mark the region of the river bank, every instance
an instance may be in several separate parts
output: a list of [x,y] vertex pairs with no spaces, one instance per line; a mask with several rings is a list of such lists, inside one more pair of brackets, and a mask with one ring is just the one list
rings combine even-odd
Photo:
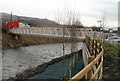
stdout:
[[[43,37],[37,36],[33,35],[35,36],[29,35],[20,35],[20,38],[16,39],[14,38],[10,35],[6,33],[2,33],[2,49],[19,48],[18,47],[28,46],[35,45],[44,44],[57,43],[70,42],[71,40],[66,38],[62,39],[64,38],[53,38]],[[79,40],[74,40],[77,41]]]

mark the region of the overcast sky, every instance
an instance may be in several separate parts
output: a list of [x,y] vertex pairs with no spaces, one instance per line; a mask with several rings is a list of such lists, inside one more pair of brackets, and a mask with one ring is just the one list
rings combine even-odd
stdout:
[[79,13],[80,18],[79,18],[83,25],[87,26],[91,26],[95,25],[98,26],[97,20],[101,20],[101,19],[104,13],[106,21],[106,25],[110,27],[114,27],[118,26],[118,1],[120,0],[0,0],[0,12],[4,12],[8,13],[13,12],[13,14],[23,16],[35,17],[40,18],[46,18],[55,21],[58,14],[58,12],[62,12],[65,8],[67,5],[67,9],[71,10],[75,10],[78,14]]

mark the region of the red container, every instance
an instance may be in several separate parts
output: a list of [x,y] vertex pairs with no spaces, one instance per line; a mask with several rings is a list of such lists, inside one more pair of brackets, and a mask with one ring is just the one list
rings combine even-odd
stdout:
[[19,25],[20,21],[11,21],[13,22],[10,21],[8,22],[6,22],[8,28],[15,28],[19,27]]

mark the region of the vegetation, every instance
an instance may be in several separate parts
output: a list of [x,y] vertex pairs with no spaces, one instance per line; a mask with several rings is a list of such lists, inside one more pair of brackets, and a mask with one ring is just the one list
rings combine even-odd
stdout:
[[110,59],[115,60],[118,58],[118,45],[120,44],[111,43],[107,42],[103,42],[104,54],[105,59],[108,60]]
[[105,80],[112,79],[113,80],[114,79],[119,80],[120,79],[119,68],[118,61],[119,63],[119,55],[118,54],[120,51],[118,48],[120,45],[120,44],[116,43],[118,44],[114,43],[110,43],[105,41],[103,42],[104,54],[104,63],[103,67],[104,65],[103,72],[103,79]]

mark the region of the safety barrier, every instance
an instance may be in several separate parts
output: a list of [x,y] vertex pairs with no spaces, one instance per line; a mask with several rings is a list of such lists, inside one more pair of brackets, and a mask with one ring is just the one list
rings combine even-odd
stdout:
[[[102,45],[94,39],[87,36],[86,35],[85,41],[84,45],[85,44],[84,48],[85,46],[84,51],[84,55],[85,53],[84,58],[87,58],[85,59],[84,60],[85,68],[84,68],[78,73],[69,80],[72,81],[80,81],[78,80],[83,79],[84,76],[86,80],[89,81],[98,80],[102,79],[103,65],[103,53],[104,53]],[[85,49],[86,48],[88,49]]]

